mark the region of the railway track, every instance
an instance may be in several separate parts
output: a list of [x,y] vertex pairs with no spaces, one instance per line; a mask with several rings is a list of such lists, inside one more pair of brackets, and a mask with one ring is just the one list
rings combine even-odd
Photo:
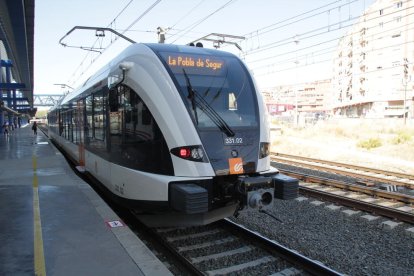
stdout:
[[382,183],[390,185],[395,185],[400,187],[404,187],[411,190],[414,189],[414,175],[402,173],[388,171],[371,168],[336,162],[305,157],[291,155],[279,153],[272,153],[271,157],[272,161],[289,165],[296,166],[338,174],[368,180],[361,183],[370,186],[374,186],[378,183]]
[[[322,160],[283,154],[274,154],[272,157],[273,161],[286,164],[290,166],[325,172],[327,176],[323,177],[313,175],[312,171],[304,173],[299,170],[293,169],[278,169],[283,173],[300,180],[300,193],[307,196],[332,202],[336,204],[342,205],[405,222],[414,224],[414,197],[409,193],[401,193],[396,190],[390,191],[384,190],[384,183],[389,183],[387,179],[391,177],[401,185],[407,187],[411,187],[411,183],[414,176],[406,174],[397,173],[363,167]],[[373,180],[372,174],[376,174],[375,183],[366,180],[367,174],[371,174],[371,180]],[[347,177],[340,177],[347,180],[336,180],[339,174]]]
[[132,211],[122,208],[106,198],[106,194],[98,187],[97,180],[87,173],[79,174],[74,167],[74,163],[70,162],[75,172],[86,181],[92,185],[96,190],[118,214],[129,227],[139,236],[146,232],[144,239],[149,240],[149,246],[154,247],[153,241],[157,241],[156,248],[162,247],[169,252],[163,257],[168,263],[174,258],[179,264],[173,264],[177,268],[184,267],[187,275],[271,275],[279,272],[283,275],[342,275],[319,262],[308,258],[238,224],[226,219],[206,226],[182,228],[149,228],[139,221]]
[[318,198],[342,205],[398,220],[414,224],[414,208],[412,207],[414,203],[414,196],[386,191],[373,187],[368,187],[347,182],[300,173],[292,170],[288,170],[280,169],[280,172],[295,178],[299,179],[300,183],[299,190],[301,194],[315,198]]
[[192,274],[197,275],[311,275],[342,275],[318,262],[310,259],[236,223],[226,219],[206,226],[202,226],[182,228],[147,228],[150,233]]

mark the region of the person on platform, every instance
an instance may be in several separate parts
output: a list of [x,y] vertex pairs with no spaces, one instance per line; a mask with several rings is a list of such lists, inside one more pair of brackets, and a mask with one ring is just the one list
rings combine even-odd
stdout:
[[3,127],[4,135],[8,135],[9,133],[8,126],[8,122],[4,122],[3,126],[1,127]]
[[34,121],[32,127],[32,129],[34,133],[34,135],[37,135],[37,123],[38,122]]

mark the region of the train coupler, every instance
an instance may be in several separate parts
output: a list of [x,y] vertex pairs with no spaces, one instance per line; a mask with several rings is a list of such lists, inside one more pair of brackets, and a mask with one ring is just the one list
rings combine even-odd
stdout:
[[260,176],[260,177],[239,177],[241,191],[240,191],[243,197],[242,201],[244,206],[248,209],[262,209],[271,208],[273,205],[274,190],[272,180],[270,177],[265,177]]

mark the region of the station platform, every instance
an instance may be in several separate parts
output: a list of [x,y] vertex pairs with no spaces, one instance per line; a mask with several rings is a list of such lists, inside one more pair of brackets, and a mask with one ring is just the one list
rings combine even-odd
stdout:
[[172,275],[166,267],[120,219],[96,193],[93,189],[73,172],[60,152],[51,144],[46,136],[39,130],[37,136],[34,135],[30,125],[25,125],[21,128],[16,129],[8,135],[1,133],[0,142],[0,275]]

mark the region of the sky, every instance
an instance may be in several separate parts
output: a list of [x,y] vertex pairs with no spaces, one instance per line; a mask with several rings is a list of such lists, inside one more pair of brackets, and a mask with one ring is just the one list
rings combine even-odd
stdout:
[[[166,43],[185,44],[212,33],[218,33],[244,37],[236,40],[226,39],[239,45],[241,50],[231,44],[222,44],[220,50],[231,52],[239,56],[253,73],[259,88],[263,89],[280,85],[301,83],[330,78],[331,60],[340,37],[345,35],[348,29],[375,0],[255,0],[86,0],[40,0],[36,2],[35,13],[34,78],[34,94],[58,94],[77,87],[98,69],[106,64],[130,44],[127,40],[115,38],[110,32],[105,32],[105,37],[98,39],[94,30],[76,30],[65,36],[74,26],[103,27],[111,28],[139,43],[154,43],[158,42],[157,31],[158,26],[166,29]],[[204,47],[213,49],[213,42],[204,41]],[[59,40],[68,46],[60,45]],[[93,51],[84,50],[91,47]]]

